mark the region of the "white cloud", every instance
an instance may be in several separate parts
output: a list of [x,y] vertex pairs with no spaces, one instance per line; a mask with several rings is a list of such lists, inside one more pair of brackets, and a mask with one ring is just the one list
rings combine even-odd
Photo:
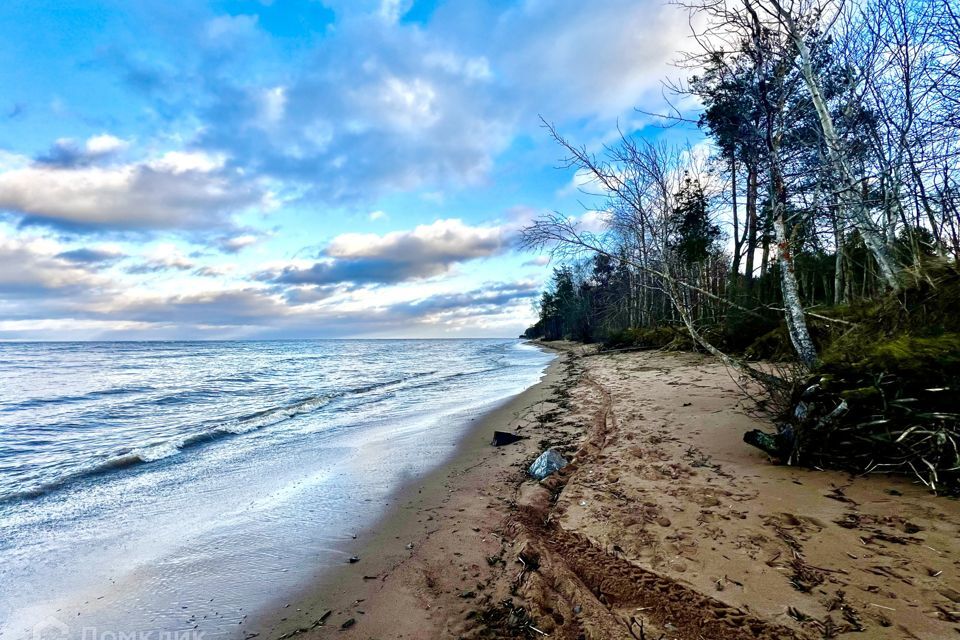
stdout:
[[[411,0],[323,0],[336,17],[329,25],[320,18],[298,38],[272,38],[253,15],[219,17],[192,10],[188,24],[180,11],[159,29],[170,49],[147,48],[112,67],[136,94],[130,103],[137,117],[112,134],[96,129],[56,143],[45,158],[0,152],[0,209],[13,212],[13,222],[32,234],[34,222],[81,230],[151,230],[151,238],[177,238],[162,230],[205,232],[209,252],[198,257],[171,246],[144,253],[142,234],[113,235],[124,243],[114,251],[97,244],[69,245],[40,240],[0,255],[0,281],[10,292],[0,295],[0,318],[16,319],[28,314],[173,326],[253,325],[319,333],[393,332],[428,321],[443,331],[508,325],[530,309],[520,298],[457,294],[474,290],[479,274],[505,269],[492,261],[463,264],[511,252],[513,233],[534,211],[517,210],[495,225],[442,219],[394,233],[338,235],[309,260],[280,260],[291,251],[281,238],[235,257],[240,266],[220,264],[227,252],[238,251],[269,235],[257,213],[304,199],[305,205],[275,219],[277,225],[324,208],[317,203],[350,204],[358,227],[375,228],[362,220],[386,220],[386,202],[394,220],[405,219],[402,202],[468,202],[463,186],[513,189],[522,181],[506,175],[530,166],[537,172],[556,158],[535,117],[540,113],[579,140],[604,135],[652,96],[659,100],[660,81],[687,27],[682,11],[648,0],[610,0],[600,3],[528,0],[507,5],[476,0],[440,3],[415,23],[403,19]],[[134,139],[175,151],[133,160],[130,126],[150,120]],[[606,214],[593,210],[576,219],[588,230],[602,230]],[[331,232],[325,221],[298,220],[296,228],[323,236]],[[82,122],[69,94],[55,104],[60,115]],[[148,280],[124,269],[137,266],[170,271]],[[43,301],[17,307],[12,296],[42,295]],[[275,261],[251,277],[253,258]],[[519,257],[511,262],[524,273],[534,273]],[[123,58],[119,45],[104,57]],[[51,310],[54,299],[71,307]],[[569,191],[585,184],[577,175]],[[382,198],[406,190],[404,198]],[[376,308],[377,320],[364,321]]]
[[440,117],[435,105],[437,94],[433,86],[428,82],[420,78],[405,80],[395,76],[386,78],[378,90],[378,97],[382,107],[381,113],[398,129],[410,132],[430,128]]
[[156,246],[144,256],[146,265],[154,270],[189,270],[195,268],[195,263],[182,252],[177,246],[170,243],[161,243]]
[[493,75],[488,58],[484,56],[464,57],[448,50],[430,52],[424,56],[423,61],[428,67],[438,69],[452,75],[461,76],[469,80],[481,82],[491,80]]
[[636,120],[635,107],[660,105],[662,77],[677,73],[671,62],[678,42],[688,34],[685,12],[653,0],[615,0],[593,4],[564,0],[519,3],[509,9],[477,1],[440,5],[427,23],[407,24],[399,19],[409,9],[409,1],[328,2],[337,15],[336,28],[328,31],[314,49],[301,54],[298,75],[267,73],[261,81],[224,87],[214,82],[198,145],[225,151],[238,166],[306,186],[305,196],[322,202],[369,201],[387,193],[417,189],[440,192],[481,184],[490,178],[496,160],[520,134],[529,134],[536,144],[549,145],[538,125],[537,113],[551,121],[606,134],[617,119]]
[[607,230],[612,217],[610,212],[606,211],[588,210],[575,219],[580,230],[591,233],[601,233]]
[[104,133],[90,137],[82,145],[72,138],[60,138],[56,140],[48,151],[37,159],[40,164],[52,166],[69,167],[78,167],[92,165],[107,159],[124,150],[129,146],[129,142],[112,135]]
[[419,225],[411,231],[397,231],[382,235],[367,233],[348,233],[335,237],[325,248],[326,255],[336,258],[385,258],[395,260],[463,260],[488,256],[502,249],[505,244],[504,232],[498,227],[471,226],[458,219],[442,219],[428,225]]
[[242,210],[264,204],[265,195],[260,188],[222,171],[224,157],[198,152],[169,152],[157,158],[142,162],[104,167],[90,166],[76,167],[27,163],[0,173],[0,207],[14,211],[32,220],[83,228],[140,229],[182,229],[227,226],[231,215]]
[[43,298],[72,294],[92,288],[104,286],[108,281],[85,267],[59,255],[63,253],[64,247],[54,240],[37,237],[6,237],[0,230],[0,300],[15,298]]
[[156,170],[179,174],[190,172],[209,173],[223,167],[226,161],[225,157],[221,154],[211,154],[204,152],[193,152],[171,151],[163,154],[158,158],[148,161],[146,165]]
[[522,86],[524,98],[551,120],[574,117],[609,118],[619,116],[652,97],[661,103],[661,80],[676,71],[671,65],[681,42],[690,35],[687,14],[682,8],[655,0],[612,0],[601,3],[585,3],[567,0],[560,2],[527,2],[503,15],[493,45],[502,54],[495,62],[518,88]]
[[225,239],[219,245],[226,251],[232,253],[253,245],[257,243],[260,240],[260,236],[252,234],[245,234]]
[[[255,283],[236,279],[239,269],[234,263],[198,265],[174,243],[157,243],[141,255],[141,272],[175,271],[144,286],[130,286],[137,276],[118,272],[114,281],[92,261],[76,261],[62,256],[80,251],[109,253],[118,247],[101,244],[70,250],[58,241],[40,236],[7,236],[0,225],[0,339],[62,337],[67,330],[73,338],[92,339],[115,337],[193,337],[209,335],[210,328],[221,329],[217,336],[322,335],[366,335],[513,334],[519,331],[529,314],[529,298],[537,294],[536,282],[491,282],[467,287],[446,281],[423,280],[377,289],[332,285]],[[443,221],[410,231],[381,235],[374,250],[391,270],[411,267],[402,261],[403,246],[432,246],[431,253],[444,264],[456,255],[485,256],[495,244],[495,235],[485,228],[465,226],[457,221]],[[339,251],[353,255],[367,253],[352,244],[351,238],[340,238]]]
[[94,156],[101,156],[119,152],[127,148],[129,144],[128,142],[110,134],[102,134],[88,138],[85,144],[85,149],[88,154]]
[[343,283],[364,284],[391,284],[433,277],[447,273],[458,263],[501,254],[510,248],[509,230],[505,227],[493,226],[471,226],[458,219],[443,219],[428,225],[420,225],[409,231],[396,231],[381,235],[372,233],[347,233],[334,237],[322,251],[318,262],[307,265],[302,263],[282,265],[264,269],[258,279],[286,285],[301,285],[305,284],[326,285]]
[[436,190],[479,184],[488,177],[496,155],[508,147],[518,102],[512,97],[499,95],[494,79],[498,77],[492,57],[483,52],[462,52],[455,34],[452,38],[392,21],[404,10],[394,3],[384,4],[384,15],[374,19],[347,3],[333,7],[340,16],[335,30],[328,32],[315,50],[305,54],[300,73],[269,78],[256,86],[233,86],[212,93],[197,146],[225,151],[237,165],[279,180],[300,183],[306,187],[306,197],[325,203],[368,202],[385,193],[421,188]]

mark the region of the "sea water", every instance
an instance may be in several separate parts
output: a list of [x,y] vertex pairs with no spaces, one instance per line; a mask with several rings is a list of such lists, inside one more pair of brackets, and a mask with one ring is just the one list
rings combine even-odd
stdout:
[[244,637],[243,622],[259,611],[275,605],[349,556],[352,537],[384,512],[392,493],[436,467],[453,452],[471,420],[538,381],[552,356],[518,340],[333,340],[329,341],[0,343],[0,638],[80,638],[106,640],[189,632],[208,638]]

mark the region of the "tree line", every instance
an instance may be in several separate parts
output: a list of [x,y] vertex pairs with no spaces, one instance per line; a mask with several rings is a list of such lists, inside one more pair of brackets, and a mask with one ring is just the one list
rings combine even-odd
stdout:
[[[824,0],[695,0],[678,4],[690,12],[697,50],[677,53],[690,76],[670,85],[679,102],[703,106],[695,120],[710,145],[678,147],[626,135],[596,151],[574,143],[546,122],[548,132],[566,152],[565,165],[577,171],[606,223],[601,232],[582,229],[575,215],[556,213],[539,219],[523,233],[527,247],[549,249],[561,262],[539,303],[539,321],[526,335],[591,341],[606,339],[628,329],[681,326],[700,347],[712,352],[743,349],[745,338],[782,321],[797,359],[807,368],[816,368],[820,355],[809,325],[818,310],[875,298],[899,290],[922,276],[929,259],[960,261],[960,12],[952,0],[868,0],[860,4]],[[683,124],[680,108],[664,124]]]

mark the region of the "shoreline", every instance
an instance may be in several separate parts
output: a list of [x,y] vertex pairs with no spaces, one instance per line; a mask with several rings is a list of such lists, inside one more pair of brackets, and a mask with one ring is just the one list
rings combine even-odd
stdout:
[[[0,637],[31,638],[38,623],[53,621],[66,626],[69,637],[102,633],[181,633],[216,638],[242,637],[260,612],[285,614],[282,608],[352,556],[365,538],[355,536],[395,506],[398,490],[430,472],[456,452],[478,416],[502,404],[540,380],[553,355],[531,345],[499,340],[466,341],[371,345],[355,341],[337,347],[295,344],[281,348],[244,345],[210,349],[196,358],[194,346],[179,346],[159,359],[150,347],[134,347],[125,359],[114,358],[114,348],[101,346],[80,359],[133,363],[143,368],[142,386],[84,382],[73,396],[40,387],[25,399],[40,398],[36,412],[27,403],[19,421],[55,425],[66,415],[63,432],[70,445],[71,427],[92,422],[79,445],[58,447],[53,439],[28,448],[29,440],[13,438],[11,446],[25,445],[24,469],[47,453],[84,465],[85,456],[121,441],[137,452],[146,432],[161,444],[236,423],[238,433],[181,451],[178,444],[159,460],[83,478],[34,502],[1,505],[6,582],[0,588]],[[167,378],[170,358],[185,360],[189,379]],[[98,420],[119,402],[129,420]],[[221,380],[215,396],[202,391],[195,380]],[[222,362],[234,363],[229,374],[220,369]]]
[[[296,636],[308,637],[309,632],[340,630],[342,625],[350,619],[358,621],[376,618],[361,605],[372,600],[371,596],[383,590],[383,584],[398,567],[416,560],[423,541],[437,533],[437,526],[427,526],[450,516],[434,516],[437,510],[448,504],[452,493],[451,483],[495,456],[502,457],[512,453],[511,448],[530,440],[499,448],[490,445],[493,430],[515,431],[518,416],[529,411],[534,405],[547,403],[555,394],[554,387],[562,383],[566,350],[535,342],[537,347],[555,354],[556,358],[547,365],[539,381],[492,409],[472,419],[466,433],[449,458],[429,473],[391,495],[388,508],[372,525],[356,533],[352,552],[360,560],[323,571],[317,582],[298,596],[294,596],[271,612],[263,611],[247,620],[241,638],[285,639]],[[508,467],[516,464],[512,456]],[[500,464],[497,471],[505,471]]]
[[[449,461],[393,499],[389,511],[372,530],[356,539],[359,562],[336,568],[285,609],[259,617],[248,638],[450,638],[509,637],[727,639],[852,637],[937,639],[960,632],[960,560],[956,556],[960,517],[957,501],[933,496],[906,477],[865,477],[772,465],[761,453],[741,441],[743,431],[766,425],[754,416],[723,365],[697,354],[654,352],[613,353],[589,357],[579,344],[543,344],[559,353],[540,382],[477,421]],[[539,484],[526,477],[525,467],[547,446],[555,446],[572,464]],[[515,431],[529,438],[497,449],[488,443],[494,429]]]

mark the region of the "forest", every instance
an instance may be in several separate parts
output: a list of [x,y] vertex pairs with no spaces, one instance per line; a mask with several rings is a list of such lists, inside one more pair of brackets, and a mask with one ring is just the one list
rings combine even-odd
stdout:
[[544,122],[604,228],[584,226],[576,212],[557,212],[538,219],[522,232],[526,248],[549,251],[557,266],[538,304],[539,319],[523,337],[601,342],[601,349],[661,348],[699,350],[722,359],[778,425],[775,433],[752,432],[744,438],[781,462],[864,472],[909,472],[934,491],[955,492],[960,486],[960,223],[960,10],[953,0],[869,0],[859,3],[812,0],[690,0],[677,3],[690,14],[692,50],[676,53],[685,79],[667,83],[669,100],[664,114],[647,114],[663,128],[697,125],[707,142],[678,146],[626,134],[598,149],[579,144]]

